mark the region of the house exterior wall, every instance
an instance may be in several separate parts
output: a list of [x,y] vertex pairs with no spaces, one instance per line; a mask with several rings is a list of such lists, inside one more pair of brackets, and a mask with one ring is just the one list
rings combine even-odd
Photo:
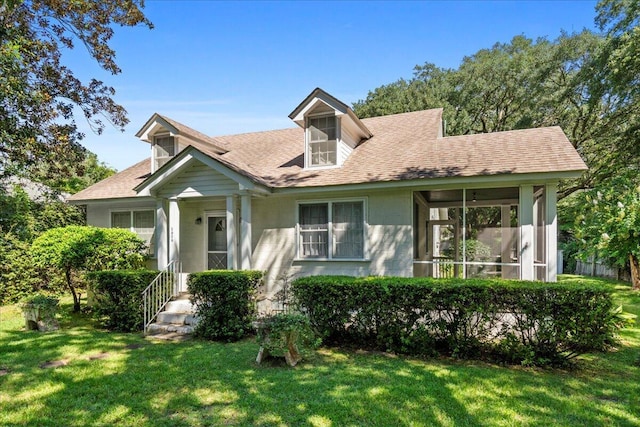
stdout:
[[[225,208],[225,199],[202,201],[183,201],[179,202],[180,216],[180,237],[181,241],[180,254],[180,259],[182,263],[182,268],[184,272],[199,272],[207,269],[205,252],[206,248],[207,224],[206,212],[219,211],[224,212]],[[197,218],[201,218],[201,224],[196,224]]]
[[[252,244],[253,248],[252,269],[266,271],[266,286],[263,293],[269,298],[281,288],[283,276],[294,277],[329,274],[334,275],[378,275],[409,276],[413,275],[412,254],[413,247],[411,217],[412,195],[411,191],[390,191],[361,193],[324,193],[311,196],[258,198],[252,201]],[[315,200],[335,200],[366,197],[368,227],[366,245],[368,249],[368,258],[363,261],[344,261],[338,260],[326,261],[302,260],[296,259],[297,253],[296,218],[297,202]]]
[[[143,200],[109,200],[102,202],[95,202],[86,205],[86,221],[88,225],[99,227],[107,228],[111,227],[111,211],[136,210],[151,210],[155,211],[156,207],[156,202],[152,199],[148,198]],[[157,269],[157,258],[152,258],[147,261],[147,268],[153,269]]]

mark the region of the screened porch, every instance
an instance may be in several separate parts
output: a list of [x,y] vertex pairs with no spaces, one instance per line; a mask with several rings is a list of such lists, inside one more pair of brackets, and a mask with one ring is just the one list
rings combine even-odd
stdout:
[[556,214],[556,184],[539,185],[524,185],[516,187],[428,190],[414,192],[413,228],[414,232],[414,276],[423,276],[439,278],[493,278],[556,281],[556,235],[557,231]]

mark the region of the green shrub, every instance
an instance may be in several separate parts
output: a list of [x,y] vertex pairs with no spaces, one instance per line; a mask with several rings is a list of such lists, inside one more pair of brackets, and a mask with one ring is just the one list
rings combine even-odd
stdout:
[[308,318],[306,315],[298,313],[279,313],[273,315],[264,317],[259,320],[262,324],[258,331],[258,342],[269,354],[280,356],[290,350],[290,346],[295,346],[295,351],[304,357],[308,356],[310,352],[318,347],[321,341],[315,336]]
[[251,321],[255,313],[255,307],[254,298],[256,290],[262,278],[262,273],[257,271],[242,271],[214,270],[200,273],[190,273],[188,280],[188,289],[192,296],[192,301],[196,307],[196,314],[198,318],[198,323],[194,331],[196,336],[208,339],[229,342],[239,340],[252,330]]
[[580,284],[565,285],[550,283],[471,279],[394,278],[390,277],[360,278],[337,276],[302,277],[293,282],[292,291],[309,318],[312,326],[326,341],[341,344],[355,344],[382,350],[424,355],[442,354],[464,358],[495,358],[509,362],[541,365],[562,364],[580,354],[590,351],[606,349],[612,342],[620,324],[609,291],[598,287]]
[[96,313],[103,321],[106,328],[123,332],[142,331],[144,319],[142,292],[153,280],[159,272],[150,270],[109,270],[92,272],[86,274],[90,288],[94,294],[95,302],[93,308]]

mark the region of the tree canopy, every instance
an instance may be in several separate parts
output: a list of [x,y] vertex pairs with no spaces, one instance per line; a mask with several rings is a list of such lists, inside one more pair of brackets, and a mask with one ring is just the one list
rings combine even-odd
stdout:
[[85,151],[80,142],[84,136],[78,129],[73,109],[78,107],[93,130],[100,133],[108,122],[122,129],[128,122],[125,109],[112,100],[116,90],[96,79],[81,81],[63,61],[63,50],[74,48],[77,43],[83,46],[100,67],[113,74],[121,73],[115,61],[115,52],[109,45],[116,26],[152,26],[141,10],[144,6],[144,0],[91,1],[87,0],[0,0],[0,134],[0,177],[17,174],[26,175],[33,179],[39,175],[42,179],[83,173]]
[[590,169],[579,178],[561,183],[559,197],[563,198],[578,190],[591,188],[615,176],[628,165],[640,162],[640,54],[640,8],[638,0],[603,0],[598,4],[596,21],[602,30],[600,34],[589,31],[571,34],[564,33],[553,42],[543,38],[535,40],[516,35],[509,43],[500,43],[464,58],[457,69],[444,69],[430,63],[415,67],[413,77],[408,80],[402,79],[372,90],[365,99],[354,103],[353,109],[360,118],[432,108],[443,108],[448,134],[453,135],[490,132],[546,126],[561,126]]

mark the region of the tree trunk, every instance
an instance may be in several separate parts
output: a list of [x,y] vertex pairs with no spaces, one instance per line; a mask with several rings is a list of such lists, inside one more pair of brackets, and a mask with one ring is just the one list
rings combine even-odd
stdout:
[[65,272],[66,279],[68,287],[70,290],[73,296],[74,303],[73,308],[73,312],[80,312],[80,302],[79,297],[72,283],[71,271],[68,268]]
[[631,254],[629,256],[631,273],[631,277],[632,289],[636,290],[640,290],[640,266],[638,258]]

